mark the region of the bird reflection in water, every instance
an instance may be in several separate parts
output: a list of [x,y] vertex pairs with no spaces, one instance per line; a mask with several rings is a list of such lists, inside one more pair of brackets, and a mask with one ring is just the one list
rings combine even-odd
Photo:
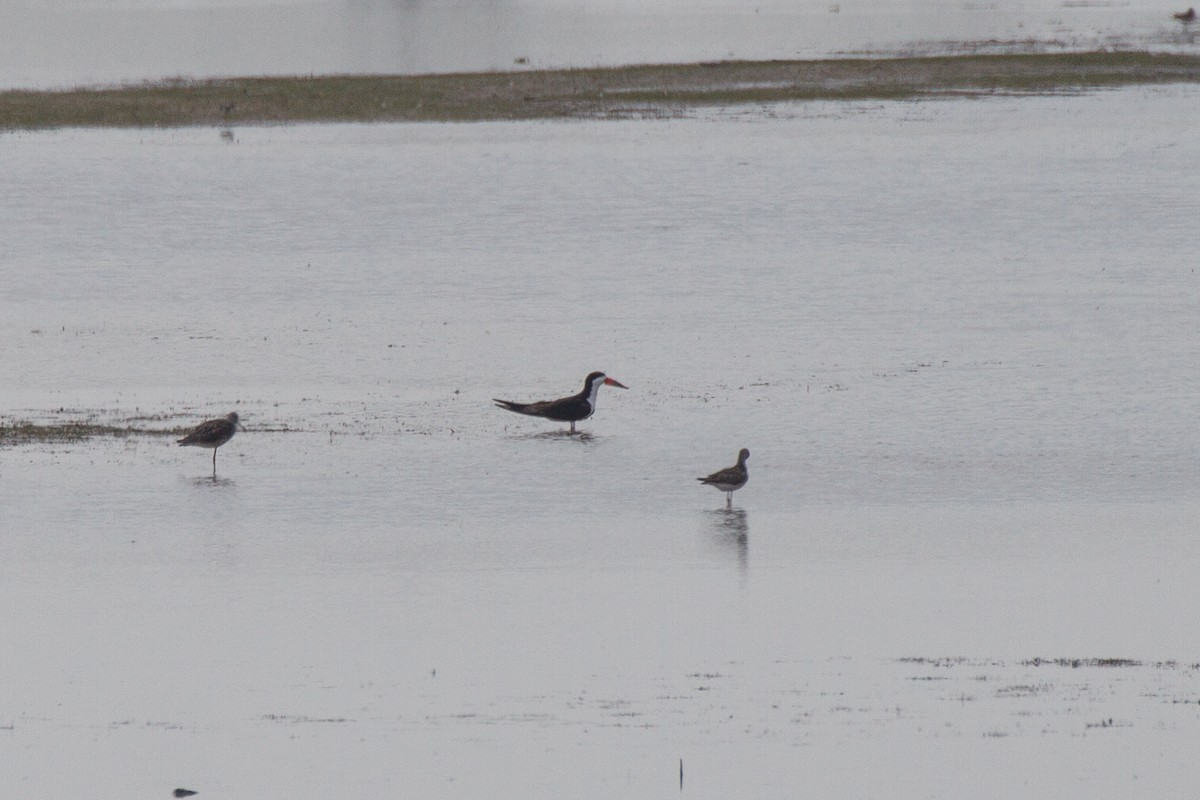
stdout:
[[748,566],[748,515],[745,509],[734,508],[713,510],[706,512],[713,537],[722,550],[736,553],[739,569],[745,573]]
[[230,489],[236,486],[235,481],[229,478],[219,477],[215,476],[206,476],[194,477],[190,479],[190,483],[194,486],[207,488]]
[[515,440],[532,441],[557,441],[589,443],[597,441],[601,438],[589,432],[583,431],[572,432],[568,430],[554,430],[550,431],[542,431],[531,433],[520,433],[514,434],[508,437]]

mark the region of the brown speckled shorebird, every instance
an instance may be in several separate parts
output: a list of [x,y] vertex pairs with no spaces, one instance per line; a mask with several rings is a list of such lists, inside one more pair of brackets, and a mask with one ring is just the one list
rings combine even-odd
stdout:
[[213,475],[216,476],[216,452],[219,447],[230,440],[236,432],[239,422],[239,418],[237,412],[231,412],[223,418],[207,420],[199,425],[185,436],[176,442],[181,446],[195,446],[213,449]]
[[624,389],[629,388],[601,372],[597,371],[589,374],[586,378],[583,390],[577,394],[560,399],[527,403],[521,403],[493,398],[493,402],[499,407],[517,413],[570,423],[570,433],[576,433],[575,423],[589,418],[595,411],[598,390],[603,385],[610,385]]
[[1174,13],[1172,17],[1186,24],[1189,24],[1197,19],[1197,14],[1194,7],[1189,7],[1186,11]]
[[717,471],[706,477],[696,479],[707,485],[711,485],[727,494],[727,508],[731,508],[732,493],[746,484],[748,480],[748,470],[746,466],[746,462],[750,456],[750,450],[743,448],[739,453],[736,465]]

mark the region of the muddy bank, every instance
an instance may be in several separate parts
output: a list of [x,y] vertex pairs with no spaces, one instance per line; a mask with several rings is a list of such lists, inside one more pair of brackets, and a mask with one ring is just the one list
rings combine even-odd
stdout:
[[403,76],[349,76],[180,80],[107,88],[85,88],[63,91],[12,91],[0,93],[0,128],[9,130],[66,127],[148,127],[312,122],[467,121],[566,118],[596,118],[682,115],[697,107],[813,100],[909,99],[949,94],[1002,93],[1040,93],[1088,90],[1126,85],[1200,81],[1200,57],[1132,52],[1092,52],[1063,54],[990,55],[803,61],[723,62],[607,68]]

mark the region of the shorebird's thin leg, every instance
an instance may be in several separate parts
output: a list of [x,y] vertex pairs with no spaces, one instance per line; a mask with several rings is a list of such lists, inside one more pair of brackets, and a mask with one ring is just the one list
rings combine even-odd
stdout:
[[571,421],[570,424],[570,433],[572,434],[576,433],[575,421]]
[[731,508],[732,494],[732,492],[727,492],[727,509]]
[[216,460],[217,448],[213,448],[213,476],[216,477]]

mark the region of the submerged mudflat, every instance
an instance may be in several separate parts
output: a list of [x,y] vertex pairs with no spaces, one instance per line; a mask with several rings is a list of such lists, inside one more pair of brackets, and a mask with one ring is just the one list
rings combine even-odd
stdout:
[[11,91],[0,93],[0,126],[9,130],[80,126],[147,127],[243,123],[431,121],[471,121],[552,118],[593,118],[679,115],[696,106],[814,100],[903,99],[950,93],[1046,93],[1140,84],[1200,82],[1200,57],[1142,52],[1087,52],[781,61],[725,61],[688,64],[423,75],[229,78],[205,80],[174,80],[108,88],[81,88],[64,91]]

